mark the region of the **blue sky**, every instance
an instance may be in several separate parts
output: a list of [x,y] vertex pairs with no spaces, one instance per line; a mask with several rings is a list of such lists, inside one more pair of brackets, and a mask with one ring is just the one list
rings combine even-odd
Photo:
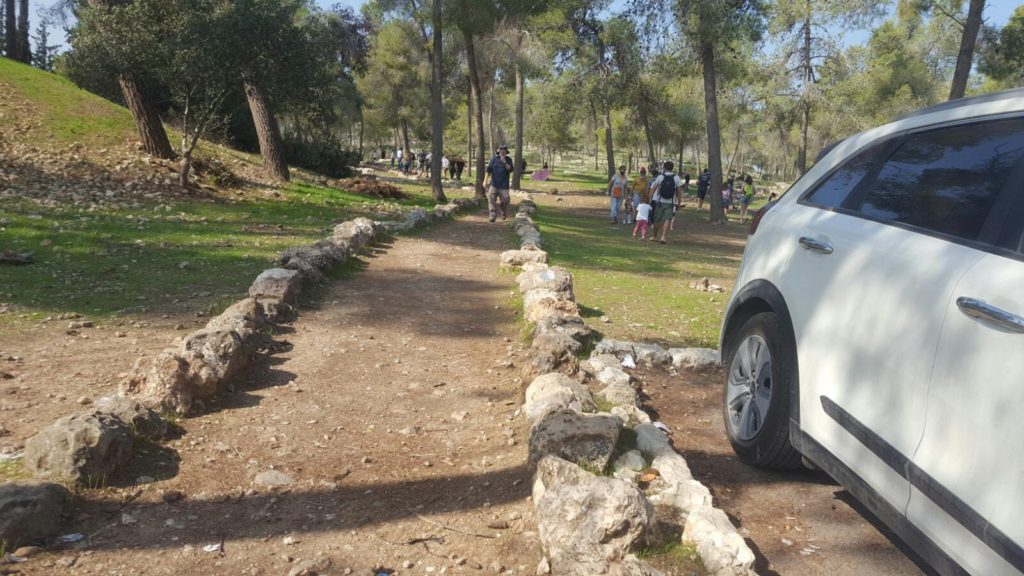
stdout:
[[[984,13],[984,17],[989,24],[1001,26],[1007,22],[1014,9],[1020,4],[1020,0],[988,0]],[[317,4],[326,10],[337,4],[353,8],[357,13],[366,0],[315,0]],[[845,36],[845,44],[850,45],[865,42],[870,34],[870,30],[849,30]],[[33,20],[32,29],[34,34],[37,11],[48,8],[54,4],[54,0],[30,0],[30,10]],[[59,29],[53,29],[51,33],[52,41],[60,44],[63,49],[65,39]],[[619,11],[627,6],[629,0],[612,0],[611,11]]]

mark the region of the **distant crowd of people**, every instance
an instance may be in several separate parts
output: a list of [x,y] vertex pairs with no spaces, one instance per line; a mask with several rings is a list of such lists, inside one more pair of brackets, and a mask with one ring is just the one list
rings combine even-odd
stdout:
[[[391,151],[390,167],[398,169],[404,175],[430,175],[432,168],[432,152],[422,150],[417,153],[397,148]],[[442,179],[460,180],[466,166],[466,161],[457,155],[446,154],[442,156]],[[382,160],[386,154],[382,152]]]
[[[674,172],[674,162],[666,161],[660,171],[653,165],[649,168],[641,167],[637,176],[631,182],[626,176],[626,166],[620,166],[618,171],[609,181],[606,192],[610,199],[610,218],[612,224],[626,223],[631,225],[635,222],[632,236],[667,244],[668,232],[675,229],[675,219],[683,198],[689,194],[692,174],[685,172],[680,176]],[[728,179],[722,184],[722,203],[725,211],[739,210],[741,223],[747,219],[749,206],[755,197],[752,175],[746,174],[736,175],[730,171]],[[710,177],[707,167],[698,176],[696,183],[697,209],[702,210],[710,187]]]

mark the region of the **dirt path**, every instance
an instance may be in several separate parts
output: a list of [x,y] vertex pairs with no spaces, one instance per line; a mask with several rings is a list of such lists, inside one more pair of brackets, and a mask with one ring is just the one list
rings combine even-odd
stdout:
[[[287,574],[303,561],[330,556],[335,574],[369,574],[378,567],[410,574],[532,572],[540,558],[529,496],[524,424],[511,418],[517,403],[517,312],[509,296],[513,277],[498,272],[497,253],[508,246],[507,228],[475,214],[381,247],[367,260],[367,269],[331,284],[294,324],[294,333],[280,335],[291,347],[250,372],[250,380],[197,417],[183,422],[187,433],[152,458],[148,470],[165,470],[134,499],[135,487],[88,492],[70,531],[89,534],[88,545],[23,563],[25,574]],[[254,481],[257,474],[286,483],[273,489]],[[205,552],[202,547],[223,542],[223,551]],[[185,498],[170,504],[178,491]]]

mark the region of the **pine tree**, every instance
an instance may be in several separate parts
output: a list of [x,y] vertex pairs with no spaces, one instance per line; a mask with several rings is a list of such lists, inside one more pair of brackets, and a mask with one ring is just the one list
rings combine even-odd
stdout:
[[17,45],[15,0],[4,0],[4,43],[5,55],[9,58],[16,59],[18,46]]
[[28,0],[19,0],[18,26],[16,36],[16,42],[17,46],[16,53],[16,58],[22,62],[27,64],[31,64],[32,55],[29,40],[29,27]]
[[35,50],[32,55],[32,65],[46,71],[53,71],[56,45],[48,45],[48,21],[44,19],[38,23],[36,32],[33,38],[35,45]]

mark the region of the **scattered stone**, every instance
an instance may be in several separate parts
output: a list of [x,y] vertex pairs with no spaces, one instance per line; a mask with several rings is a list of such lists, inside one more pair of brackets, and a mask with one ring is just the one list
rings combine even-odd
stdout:
[[533,269],[520,273],[516,279],[520,292],[525,293],[532,290],[542,289],[549,290],[560,294],[568,300],[574,300],[573,281],[571,273],[567,270],[557,266]]
[[672,366],[677,369],[684,369],[701,371],[719,367],[721,363],[719,351],[706,348],[671,348],[667,350],[672,359]]
[[534,338],[528,357],[523,368],[523,375],[528,378],[552,372],[561,372],[565,374],[574,374],[578,369],[579,364],[576,354],[581,348],[581,344],[566,334],[543,334]]
[[93,412],[62,417],[26,441],[24,460],[26,468],[36,477],[67,479],[81,483],[104,483],[116,477],[122,466],[128,462],[132,454],[131,432],[126,424],[115,416],[101,412]]
[[87,396],[82,396],[78,398],[77,403],[81,405],[87,405],[92,403],[92,399]]
[[161,497],[164,502],[169,504],[178,502],[184,499],[185,495],[182,491],[178,490],[168,490],[163,493]]
[[546,263],[548,256],[547,252],[540,250],[509,250],[502,253],[500,263],[501,267],[522,267],[525,263],[529,262]]
[[301,279],[298,271],[282,268],[275,268],[266,270],[259,274],[249,290],[249,295],[254,298],[265,298],[277,300],[285,303],[292,304],[296,302],[301,289]]
[[610,414],[618,418],[623,422],[624,426],[633,427],[637,425],[651,422],[650,416],[637,406],[620,405],[614,407],[610,410]]
[[530,430],[529,447],[530,463],[534,464],[547,455],[551,454],[596,470],[605,470],[608,465],[618,439],[621,427],[621,421],[613,416],[600,414],[594,415],[585,415],[566,409],[549,412],[535,422]]
[[646,423],[636,426],[634,429],[637,439],[637,448],[651,457],[656,457],[663,453],[674,453],[670,442],[666,434],[653,423]]
[[333,564],[331,558],[326,556],[319,557],[299,562],[294,565],[288,573],[288,576],[322,576],[330,570]]
[[[615,462],[614,466],[617,477],[620,472],[637,472],[642,470],[648,466],[642,454],[639,450],[630,450],[621,455]],[[632,478],[633,474],[627,474],[627,478]]]
[[277,486],[286,486],[293,483],[292,477],[282,472],[275,470],[267,470],[257,474],[254,479],[254,484],[259,485],[272,487]]
[[0,541],[5,541],[12,547],[47,538],[57,533],[61,525],[61,518],[65,505],[70,498],[70,494],[66,488],[57,484],[32,481],[14,481],[0,484]]
[[29,558],[38,554],[45,551],[43,548],[36,546],[22,546],[13,551],[13,555],[19,557],[25,558]]
[[158,440],[166,436],[168,424],[161,416],[154,411],[144,406],[139,402],[119,395],[104,396],[94,402],[95,411],[113,415],[129,426],[132,432],[137,436],[154,440]]
[[569,409],[581,412],[596,412],[596,406],[589,390],[581,383],[560,373],[554,372],[541,375],[534,379],[526,390],[523,411],[529,421],[534,421],[545,413],[557,409]]
[[690,511],[687,517],[682,538],[684,542],[689,542],[695,545],[707,570],[715,574],[735,574],[740,575],[753,574],[752,567],[755,557],[743,538],[735,529],[723,511],[709,506],[703,506]]
[[547,456],[538,463],[533,490],[533,498],[537,511],[539,536],[550,563],[550,570],[553,574],[578,576],[606,573],[606,564],[624,560],[628,553],[651,543],[655,528],[655,516],[653,508],[637,485],[624,480],[594,476],[576,465],[554,456]]
[[671,363],[672,359],[668,352],[663,348],[655,344],[637,343],[605,339],[596,344],[594,355],[607,354],[615,356],[621,360],[629,356],[650,367],[660,367],[667,366]]

